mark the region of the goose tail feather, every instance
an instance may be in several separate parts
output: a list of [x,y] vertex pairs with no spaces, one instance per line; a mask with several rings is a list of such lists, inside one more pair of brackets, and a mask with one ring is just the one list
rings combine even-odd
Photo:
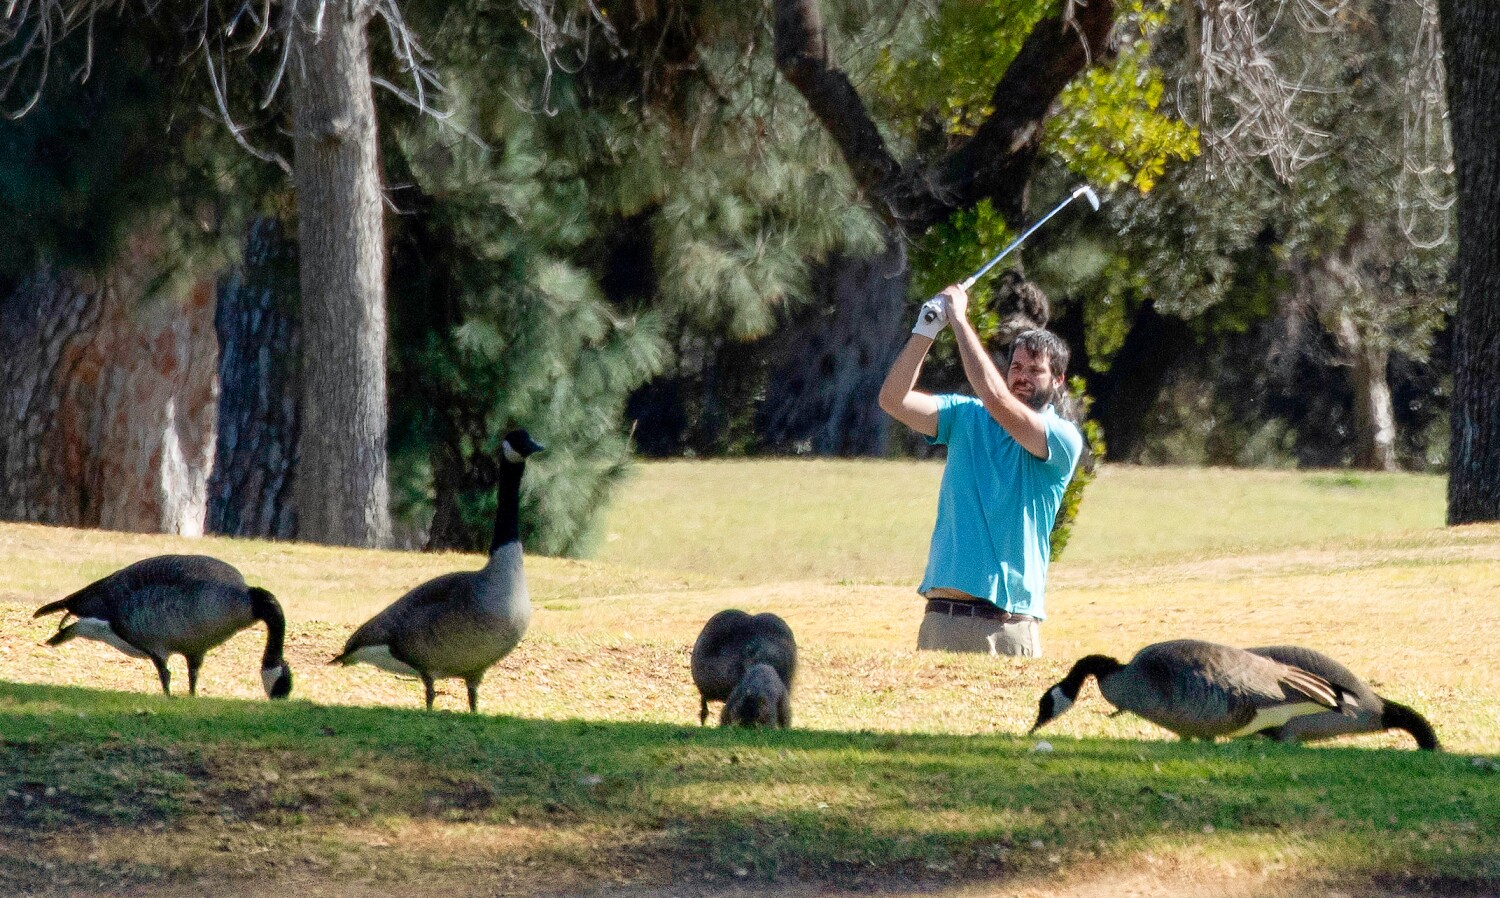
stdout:
[[34,612],[33,619],[38,618],[61,611],[66,612],[70,597],[43,605]]

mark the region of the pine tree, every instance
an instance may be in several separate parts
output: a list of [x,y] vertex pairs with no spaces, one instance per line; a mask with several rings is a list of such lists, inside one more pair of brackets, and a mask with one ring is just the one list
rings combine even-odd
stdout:
[[[404,513],[420,519],[432,494],[431,546],[479,546],[485,538],[498,436],[510,425],[527,426],[550,450],[536,460],[524,501],[528,545],[546,552],[582,553],[596,541],[610,489],[625,472],[631,445],[625,402],[648,377],[666,369],[692,377],[705,369],[703,346],[715,353],[771,331],[778,308],[803,289],[810,261],[871,233],[846,179],[830,173],[831,147],[805,126],[767,60],[737,50],[672,30],[686,28],[749,29],[754,11],[704,19],[610,20],[619,46],[600,45],[580,66],[557,67],[520,18],[461,4],[433,8],[421,26],[440,46],[465,135],[434,127],[405,131],[387,155],[409,188],[394,195],[404,208],[393,243],[393,464]],[[695,74],[678,78],[643,63],[645,54],[690,45],[694,47]]]

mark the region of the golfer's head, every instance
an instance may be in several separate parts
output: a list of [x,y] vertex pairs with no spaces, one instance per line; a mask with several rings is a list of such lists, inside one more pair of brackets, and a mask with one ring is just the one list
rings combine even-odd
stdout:
[[1011,392],[1034,409],[1040,410],[1053,401],[1063,386],[1070,353],[1066,344],[1060,337],[1043,329],[1037,328],[1023,331],[1017,335],[1012,345],[1006,376],[1007,385]]

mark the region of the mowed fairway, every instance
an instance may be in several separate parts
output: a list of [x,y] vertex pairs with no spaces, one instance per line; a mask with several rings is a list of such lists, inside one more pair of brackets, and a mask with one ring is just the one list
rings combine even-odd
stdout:
[[[569,894],[615,886],[659,896],[722,891],[950,888],[970,894],[1320,894],[1328,890],[1492,892],[1500,887],[1500,649],[1500,527],[1443,528],[1443,480],[1411,475],[1107,468],[1089,491],[1070,549],[1053,567],[1041,661],[916,654],[920,577],[941,469],[938,463],[762,461],[644,464],[614,506],[599,560],[526,559],[536,610],[527,640],[486,679],[478,718],[463,713],[461,684],[442,687],[437,715],[420,711],[420,685],[368,668],[327,668],[352,626],[428,576],[482,564],[478,556],[353,551],[250,541],[192,540],[0,524],[0,893],[260,894],[294,889],[308,895]],[[1082,653],[1129,654],[1149,641],[1188,636],[1244,645],[1295,642],[1325,650],[1431,719],[1449,753],[1415,753],[1406,734],[1364,736],[1306,750],[1255,742],[1186,746],[1133,717],[1113,718],[1091,685],[1076,708],[1043,733],[1056,750],[1042,754],[1027,733],[1040,694]],[[41,647],[56,622],[30,620],[31,609],[137,558],[168,551],[218,554],[282,598],[297,701],[265,703],[257,672],[263,630],[248,631],[208,656],[198,699],[161,700],[152,666],[93,642]],[[796,630],[803,654],[791,733],[730,733],[699,729],[687,651],[704,619],[723,607],[778,611]]]

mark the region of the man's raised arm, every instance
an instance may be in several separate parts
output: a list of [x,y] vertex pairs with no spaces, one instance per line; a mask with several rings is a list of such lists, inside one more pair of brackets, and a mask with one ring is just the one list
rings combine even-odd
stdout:
[[932,395],[916,390],[915,386],[922,364],[936,337],[947,323],[942,303],[936,299],[926,302],[919,311],[918,320],[909,339],[890,369],[879,394],[879,405],[882,410],[910,428],[929,437],[936,436],[938,425],[938,402]]
[[948,314],[967,379],[990,416],[1032,455],[1045,460],[1049,455],[1046,427],[1041,415],[1012,393],[1003,375],[996,367],[985,350],[982,342],[967,317],[967,293],[961,286],[953,285],[943,290]]

